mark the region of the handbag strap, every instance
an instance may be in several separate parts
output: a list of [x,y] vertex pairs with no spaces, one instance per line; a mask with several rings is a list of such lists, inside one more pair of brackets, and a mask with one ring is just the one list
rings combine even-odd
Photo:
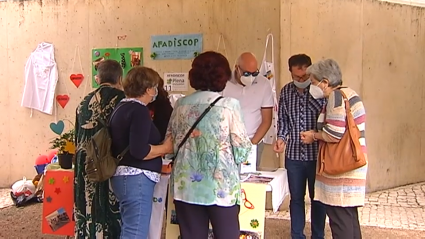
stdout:
[[211,109],[219,100],[223,98],[224,97],[220,96],[218,98],[211,103],[197,119],[195,122],[186,134],[185,136],[178,146],[177,151],[175,155],[175,157],[176,157],[180,149],[186,142],[190,135],[196,127],[198,124]]
[[[346,130],[350,135],[351,141],[353,142],[355,149],[357,153],[356,155],[362,153],[361,148],[361,146],[358,138],[354,138],[354,135],[358,135],[359,134],[359,130],[356,123],[355,122],[353,115],[351,111],[351,107],[349,101],[349,100],[345,93],[340,89],[341,94],[345,103],[346,115]],[[355,159],[358,160],[358,158]]]

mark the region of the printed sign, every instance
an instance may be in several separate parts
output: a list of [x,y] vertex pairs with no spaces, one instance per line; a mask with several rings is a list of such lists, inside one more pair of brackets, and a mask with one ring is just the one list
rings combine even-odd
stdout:
[[167,91],[188,91],[188,73],[164,73],[164,89]]
[[202,34],[188,34],[184,35],[159,35],[151,37],[151,56],[154,60],[175,59],[191,59],[195,57],[202,52],[203,46],[203,38]]

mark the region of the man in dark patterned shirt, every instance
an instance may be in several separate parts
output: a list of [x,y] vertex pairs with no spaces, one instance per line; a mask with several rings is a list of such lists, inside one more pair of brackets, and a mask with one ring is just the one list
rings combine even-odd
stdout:
[[291,235],[292,239],[305,239],[304,231],[305,223],[305,202],[306,186],[308,185],[309,194],[311,201],[311,217],[312,239],[320,239],[324,238],[324,230],[326,214],[324,206],[319,202],[314,200],[314,188],[318,148],[318,143],[308,144],[303,144],[301,140],[300,133],[304,131],[315,130],[318,116],[325,104],[324,99],[316,100],[309,94],[310,82],[309,75],[306,74],[307,67],[311,65],[311,61],[310,57],[304,54],[299,54],[290,57],[288,61],[289,68],[293,81],[284,86],[280,95],[278,115],[278,138],[274,146],[274,150],[279,153],[285,152],[285,166],[287,170],[289,187],[291,196],[290,205],[291,229]]

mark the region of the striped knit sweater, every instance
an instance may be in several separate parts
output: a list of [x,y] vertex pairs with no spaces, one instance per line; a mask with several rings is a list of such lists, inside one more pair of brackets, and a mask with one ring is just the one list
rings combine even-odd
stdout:
[[[367,165],[360,168],[340,175],[334,176],[324,174],[316,176],[315,187],[315,199],[327,205],[346,207],[363,206],[365,197],[365,189],[367,169]],[[335,90],[329,96],[327,105],[319,116],[318,121],[318,129],[337,139],[341,139],[346,129],[346,117],[345,104],[340,90]],[[362,147],[363,153],[367,156],[365,137],[365,108],[360,98],[355,91],[349,88],[341,88],[349,100],[351,111],[355,121],[361,133],[359,141]]]

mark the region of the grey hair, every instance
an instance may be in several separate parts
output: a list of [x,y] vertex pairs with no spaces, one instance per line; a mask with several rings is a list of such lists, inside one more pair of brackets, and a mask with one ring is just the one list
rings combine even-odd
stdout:
[[307,68],[307,74],[314,76],[317,80],[321,81],[325,79],[329,80],[329,86],[334,87],[342,85],[342,74],[340,68],[338,64],[335,60],[331,59],[326,59],[317,62],[313,64]]

